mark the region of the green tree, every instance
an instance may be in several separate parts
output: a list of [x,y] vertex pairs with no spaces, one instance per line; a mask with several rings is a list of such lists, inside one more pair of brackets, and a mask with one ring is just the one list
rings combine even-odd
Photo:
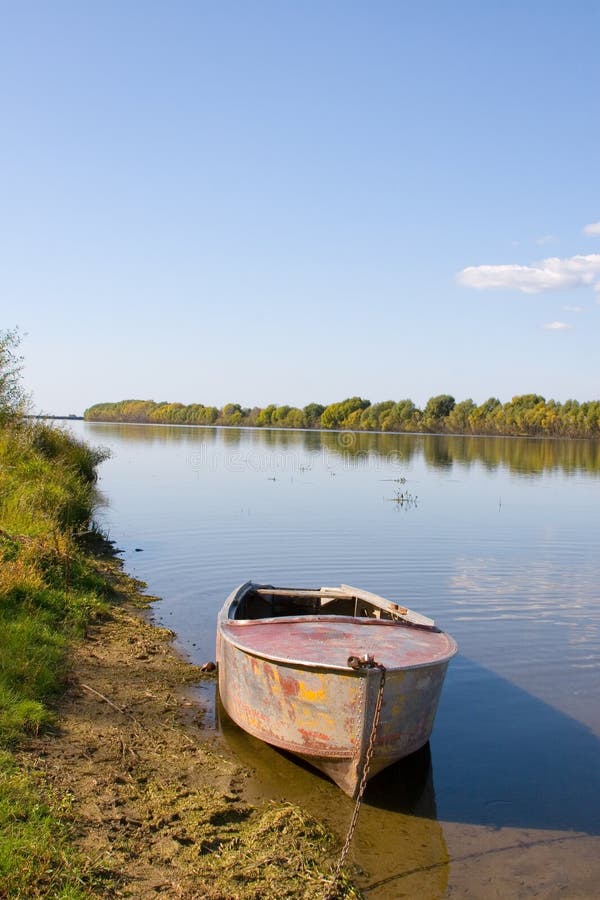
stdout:
[[430,397],[423,412],[423,425],[424,429],[429,431],[442,430],[445,428],[445,419],[452,411],[455,405],[455,399],[451,395],[445,394]]
[[20,419],[26,412],[30,399],[23,388],[21,379],[23,363],[23,357],[18,353],[22,338],[20,331],[16,329],[0,331],[0,425]]
[[340,402],[330,404],[323,412],[321,418],[321,427],[329,429],[335,429],[344,427],[345,420],[350,417],[352,413],[358,410],[363,410],[370,406],[370,401],[357,397],[352,397]]
[[516,409],[531,409],[541,404],[545,403],[545,397],[531,393],[530,394],[518,395],[514,396],[511,401],[511,406]]
[[390,400],[377,403],[370,406],[361,411],[360,418],[360,429],[368,431],[378,431],[382,430],[382,426],[386,415],[395,405],[394,401]]
[[132,422],[147,422],[154,409],[154,403],[151,401],[130,400],[122,402],[120,412],[120,420]]
[[269,404],[268,406],[258,412],[256,419],[256,425],[259,427],[268,427],[272,425],[273,416],[277,408],[275,404]]
[[240,405],[235,403],[229,403],[225,405],[221,411],[221,424],[226,425],[240,425],[243,420],[243,411]]
[[285,422],[285,426],[291,428],[306,428],[306,421],[303,410],[298,408],[292,407],[287,416]]
[[156,405],[152,410],[149,417],[150,421],[161,424],[174,423],[178,422],[180,413],[184,408],[183,404],[174,402],[163,402]]
[[465,434],[470,432],[470,417],[475,411],[477,407],[472,399],[467,399],[455,405],[446,418],[446,430],[461,434]]
[[503,429],[506,433],[520,435],[535,434],[538,430],[538,421],[545,404],[545,397],[535,394],[525,394],[513,397],[510,403],[505,404],[503,408]]
[[471,432],[480,433],[494,433],[497,428],[497,416],[502,410],[502,405],[499,399],[490,396],[486,401],[475,408],[469,416],[469,424]]
[[306,426],[310,428],[318,428],[321,423],[321,416],[325,409],[323,405],[316,403],[311,403],[303,408],[304,417],[305,417]]
[[291,407],[287,405],[283,405],[276,408],[272,415],[272,425],[277,426],[285,427],[287,418],[290,411]]
[[421,414],[413,402],[409,398],[395,403],[383,417],[381,425],[382,430],[392,432],[396,431],[400,432],[405,431],[416,430]]

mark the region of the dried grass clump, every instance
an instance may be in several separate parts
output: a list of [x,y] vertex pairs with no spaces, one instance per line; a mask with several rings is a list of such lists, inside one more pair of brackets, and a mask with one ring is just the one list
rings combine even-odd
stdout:
[[[237,834],[231,841],[222,843],[214,853],[204,856],[200,872],[205,878],[210,875],[214,884],[214,893],[210,894],[211,900],[223,900],[234,897],[240,900],[314,900],[325,896],[331,885],[331,873],[337,854],[336,840],[324,826],[292,804],[271,803],[240,823]],[[340,880],[334,896],[340,900],[354,900],[361,896],[344,876]],[[236,894],[231,894],[231,883],[237,886]]]

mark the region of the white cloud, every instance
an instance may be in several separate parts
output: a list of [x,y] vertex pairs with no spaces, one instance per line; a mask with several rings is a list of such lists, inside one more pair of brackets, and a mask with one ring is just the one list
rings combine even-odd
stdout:
[[583,231],[584,234],[596,236],[600,236],[600,222],[595,222],[584,226]]
[[572,326],[566,323],[558,321],[554,321],[544,325],[543,328],[547,330],[560,331],[568,330],[572,328]]
[[[576,313],[580,313],[584,311],[584,307],[580,306],[572,305],[566,305],[561,308],[565,311]],[[600,290],[600,283],[594,287]]]
[[540,261],[531,266],[515,264],[474,266],[463,269],[456,277],[460,284],[476,289],[495,289],[516,290],[526,293],[536,293],[554,290],[561,290],[592,285],[596,289],[600,289],[600,253],[566,258],[551,257]]
[[549,235],[544,235],[536,239],[535,243],[539,245],[544,245],[550,243],[554,243],[558,241],[558,236],[551,234],[547,234]]

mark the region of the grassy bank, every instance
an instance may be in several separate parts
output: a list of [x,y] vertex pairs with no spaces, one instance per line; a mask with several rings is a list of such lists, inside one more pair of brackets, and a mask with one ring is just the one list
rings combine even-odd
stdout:
[[48,702],[60,691],[66,673],[68,641],[83,633],[89,620],[103,608],[106,589],[87,562],[77,543],[77,534],[87,530],[93,510],[95,466],[103,456],[63,433],[44,425],[5,429],[0,434],[0,600],[0,736],[4,746],[49,722]]
[[[90,531],[95,500],[95,470],[103,455],[50,426],[14,424],[0,426],[0,898],[89,898],[166,896],[190,898],[314,898],[326,894],[338,842],[318,823],[288,804],[247,805],[242,796],[246,770],[201,742],[180,687],[201,678],[199,670],[179,657],[171,647],[172,634],[143,620],[136,609],[143,600],[135,584],[106,553],[107,545]],[[344,880],[336,896],[351,898],[359,894]]]
[[103,456],[63,433],[44,425],[12,425],[1,428],[0,433],[0,895],[21,896],[51,895],[65,897],[84,896],[89,879],[84,862],[71,845],[64,821],[65,798],[55,798],[42,782],[16,764],[13,752],[27,737],[53,725],[53,706],[63,690],[69,670],[69,649],[73,641],[81,637],[92,620],[106,608],[107,587],[93,570],[77,543],[77,534],[88,529],[94,506],[95,467]]

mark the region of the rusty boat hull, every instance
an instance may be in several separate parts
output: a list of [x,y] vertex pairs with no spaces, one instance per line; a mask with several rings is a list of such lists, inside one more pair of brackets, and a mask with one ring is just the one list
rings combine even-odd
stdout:
[[295,754],[329,776],[351,798],[357,795],[372,728],[381,674],[376,667],[351,668],[349,657],[372,657],[386,669],[385,689],[368,778],[422,747],[429,741],[449,660],[458,651],[454,640],[426,618],[368,592],[349,587],[308,589],[279,588],[247,582],[231,593],[218,616],[217,651],[220,697],[226,711],[235,723],[250,734],[274,746]]

